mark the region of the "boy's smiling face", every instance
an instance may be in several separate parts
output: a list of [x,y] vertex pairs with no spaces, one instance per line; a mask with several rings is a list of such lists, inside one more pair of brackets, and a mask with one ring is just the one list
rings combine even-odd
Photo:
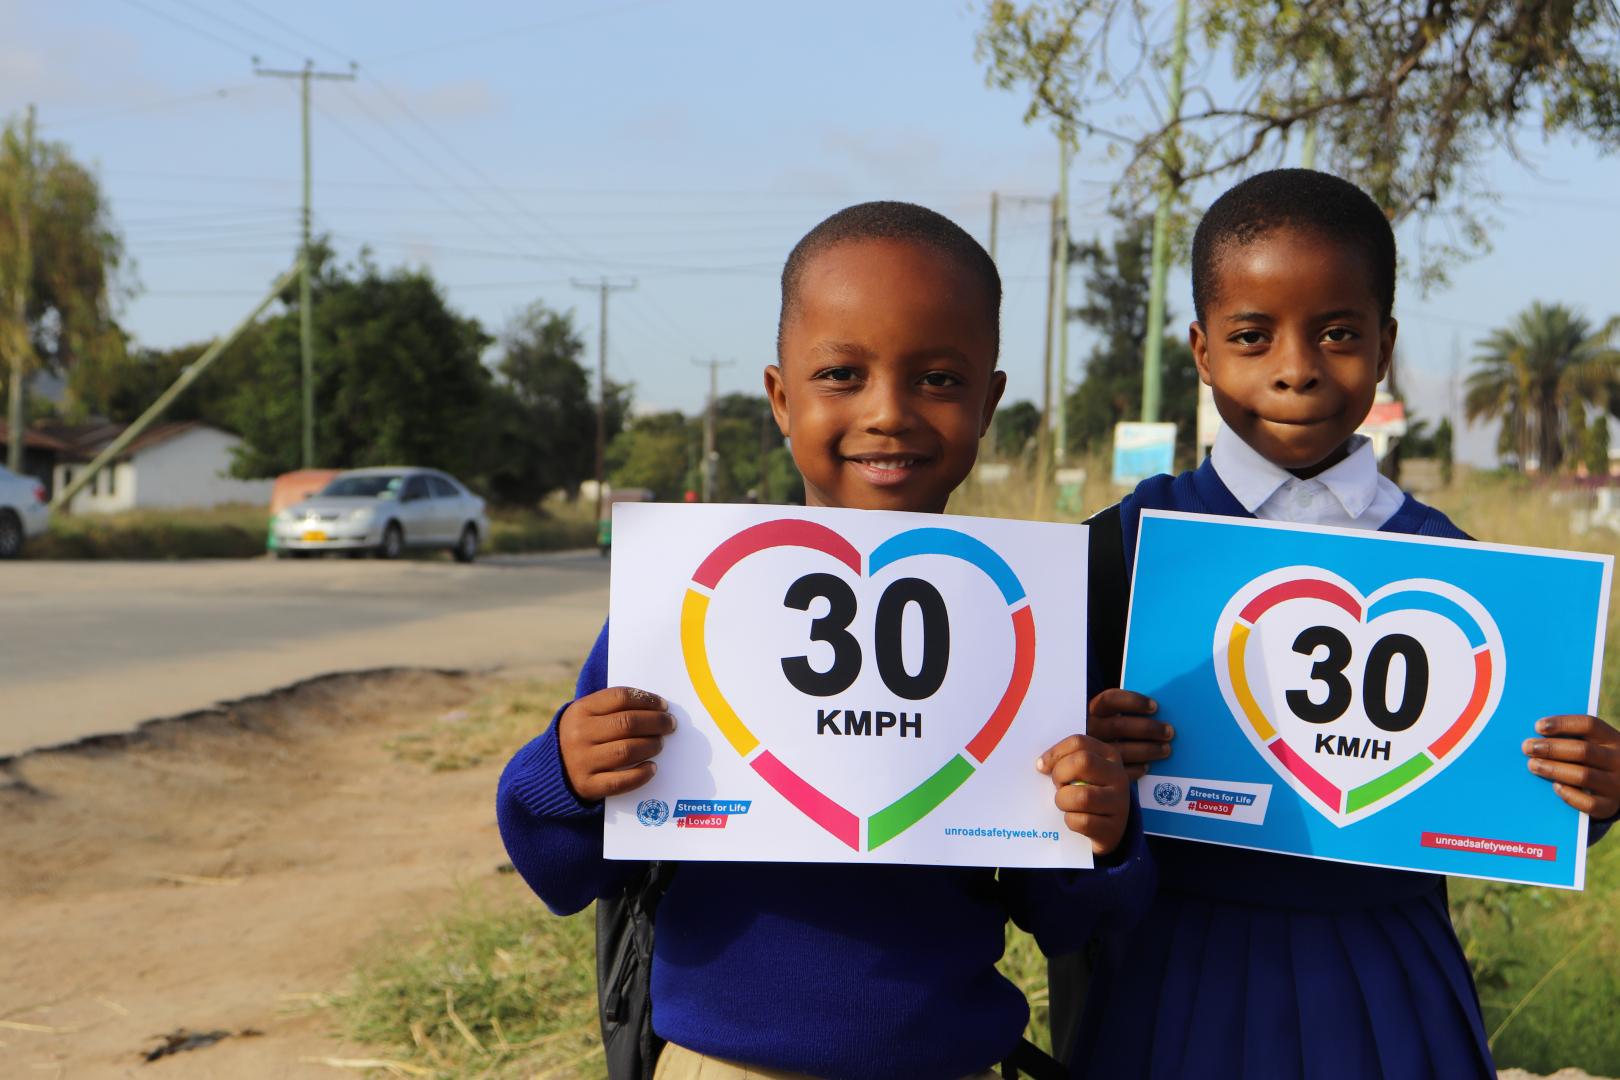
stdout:
[[1348,440],[1370,411],[1377,385],[1387,372],[1398,327],[1393,319],[1384,321],[1372,288],[1372,270],[1365,254],[1313,231],[1280,226],[1248,242],[1235,245],[1220,253],[1213,295],[1206,300],[1204,319],[1190,327],[1191,344],[1201,378],[1210,386],[1224,424],[1269,461],[1302,477],[1314,476],[1344,458]]
[[808,505],[931,512],[942,512],[951,492],[967,477],[1005,384],[1005,374],[995,370],[997,330],[984,282],[953,258],[925,244],[894,240],[855,240],[838,243],[815,255],[802,271],[783,329],[780,363],[766,368],[766,387],[776,420],[804,478]]

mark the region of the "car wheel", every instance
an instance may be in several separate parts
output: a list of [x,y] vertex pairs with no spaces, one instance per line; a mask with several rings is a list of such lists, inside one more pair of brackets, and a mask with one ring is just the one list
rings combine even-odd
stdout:
[[476,558],[478,551],[479,539],[477,530],[472,524],[466,524],[463,529],[457,542],[452,551],[453,558],[460,563],[472,563]]
[[379,558],[392,560],[400,557],[404,550],[404,532],[397,522],[390,522],[386,528],[380,545],[377,552]]
[[0,510],[0,559],[16,558],[21,554],[25,538],[20,518],[11,509]]

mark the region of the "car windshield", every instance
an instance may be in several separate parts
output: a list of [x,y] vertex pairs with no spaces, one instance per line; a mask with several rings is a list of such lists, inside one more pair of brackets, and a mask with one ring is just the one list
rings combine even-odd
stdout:
[[339,475],[321,492],[321,496],[350,497],[397,498],[406,478],[398,474]]

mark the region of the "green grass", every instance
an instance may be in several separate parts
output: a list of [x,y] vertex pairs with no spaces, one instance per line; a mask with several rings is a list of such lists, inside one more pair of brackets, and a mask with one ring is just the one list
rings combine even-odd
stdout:
[[594,920],[589,910],[571,918],[552,917],[519,881],[502,881],[486,887],[465,889],[451,912],[419,931],[386,931],[369,945],[346,990],[328,1002],[343,1036],[375,1048],[379,1058],[409,1066],[394,1072],[443,1078],[591,1077],[605,1074],[597,1028],[593,966]]
[[263,507],[237,505],[205,510],[141,510],[110,514],[53,514],[49,531],[28,544],[25,557],[43,559],[100,559],[155,560],[252,557],[264,554],[269,515]]
[[573,697],[573,681],[558,679],[504,683],[467,706],[447,712],[423,729],[398,736],[386,744],[398,759],[418,763],[435,772],[458,770],[504,760],[549,723],[557,707]]
[[577,549],[595,547],[597,538],[597,528],[594,518],[594,506],[579,500],[573,503],[558,499],[549,501],[540,510],[494,510],[490,512],[491,533],[484,546],[488,553],[515,553]]
[[[29,542],[24,553],[26,558],[76,560],[96,559],[151,560],[250,558],[265,555],[269,520],[268,508],[248,504],[209,509],[141,510],[109,514],[53,514],[48,533]],[[486,553],[523,553],[590,548],[597,542],[591,506],[556,499],[535,510],[496,509],[489,512],[491,531],[483,546]],[[446,558],[436,554],[421,557]]]

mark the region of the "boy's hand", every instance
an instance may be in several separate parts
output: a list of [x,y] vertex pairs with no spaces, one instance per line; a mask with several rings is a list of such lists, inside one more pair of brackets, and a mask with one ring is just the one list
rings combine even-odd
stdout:
[[1599,717],[1584,715],[1558,715],[1540,719],[1535,726],[1539,737],[1526,740],[1523,747],[1530,771],[1553,782],[1555,791],[1566,803],[1596,819],[1611,818],[1620,810],[1620,732]]
[[1037,761],[1037,771],[1050,776],[1057,789],[1054,800],[1070,829],[1090,838],[1094,855],[1106,855],[1116,848],[1124,835],[1130,811],[1129,782],[1118,750],[1088,735],[1071,735],[1042,754]]
[[1118,751],[1130,779],[1138,779],[1148,771],[1148,765],[1170,756],[1174,727],[1151,718],[1157,709],[1156,701],[1141,694],[1122,689],[1110,689],[1100,693],[1089,703],[1087,731],[1097,739],[1113,745]]
[[597,802],[608,796],[632,791],[650,780],[657,767],[651,759],[661,751],[662,737],[674,731],[675,722],[664,699],[647,691],[625,687],[612,687],[578,698],[566,708],[559,720],[559,745],[567,781],[577,797],[583,802]]

